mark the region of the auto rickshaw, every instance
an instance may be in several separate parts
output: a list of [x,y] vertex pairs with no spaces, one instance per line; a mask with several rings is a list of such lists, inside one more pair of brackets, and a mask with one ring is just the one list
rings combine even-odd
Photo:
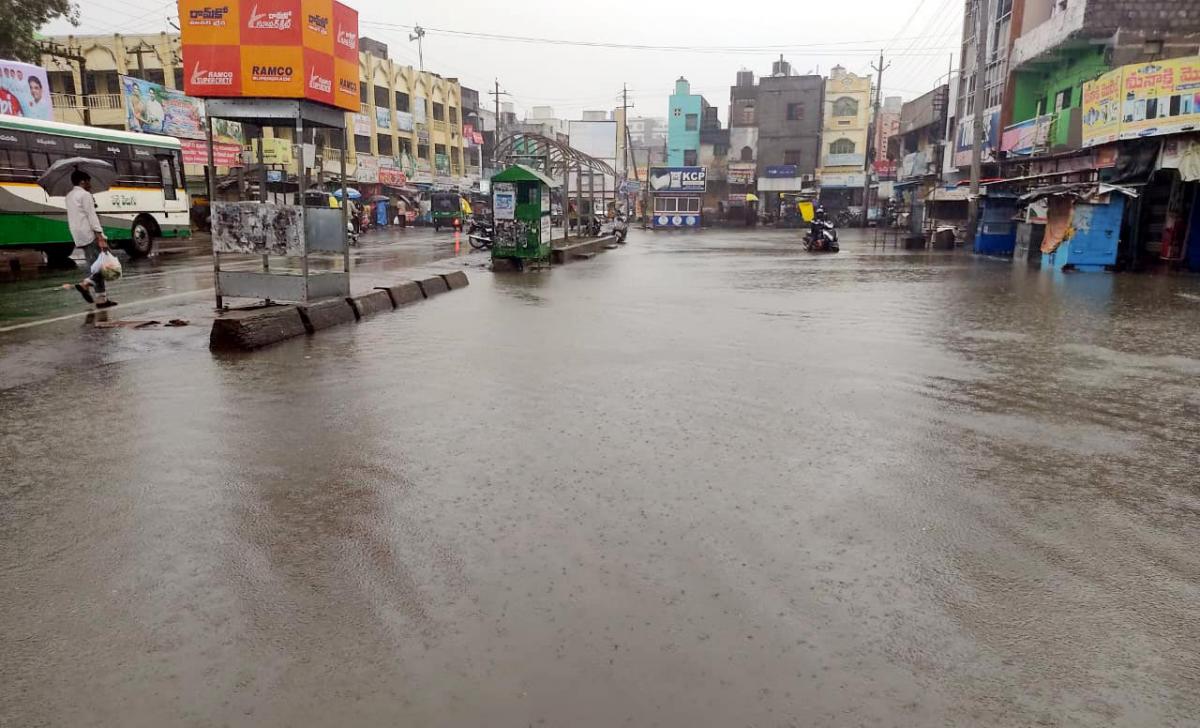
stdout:
[[455,229],[461,229],[464,215],[461,195],[456,192],[435,192],[431,194],[430,203],[431,220],[436,232],[444,225],[448,225]]

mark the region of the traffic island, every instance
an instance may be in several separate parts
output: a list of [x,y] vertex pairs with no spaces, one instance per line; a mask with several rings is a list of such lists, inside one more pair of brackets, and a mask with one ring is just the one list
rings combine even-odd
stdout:
[[569,242],[561,240],[552,247],[552,264],[560,265],[578,259],[589,259],[606,249],[608,245],[615,244],[616,237],[611,235]]
[[357,296],[332,298],[301,305],[271,305],[222,311],[214,321],[210,336],[210,349],[216,351],[248,351],[357,320],[414,303],[436,294],[468,287],[469,281],[464,271],[457,271],[417,281],[409,281],[386,287],[381,286]]

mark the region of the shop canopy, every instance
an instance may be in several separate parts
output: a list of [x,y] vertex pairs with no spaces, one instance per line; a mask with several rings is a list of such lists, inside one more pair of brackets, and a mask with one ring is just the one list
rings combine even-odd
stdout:
[[508,183],[513,182],[539,182],[553,188],[561,187],[561,183],[550,178],[538,171],[522,164],[514,164],[491,178],[492,182]]

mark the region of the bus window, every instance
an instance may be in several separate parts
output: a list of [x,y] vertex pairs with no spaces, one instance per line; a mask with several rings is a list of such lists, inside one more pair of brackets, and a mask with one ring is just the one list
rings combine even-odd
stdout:
[[48,169],[50,162],[48,153],[42,152],[30,152],[30,158],[31,162],[30,167],[33,173],[39,175]]
[[176,190],[171,161],[169,157],[158,157],[158,163],[162,189],[165,200],[173,200],[177,199]]

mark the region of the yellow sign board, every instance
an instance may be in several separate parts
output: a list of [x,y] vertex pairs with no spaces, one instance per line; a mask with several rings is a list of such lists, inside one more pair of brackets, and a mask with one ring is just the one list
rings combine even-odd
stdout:
[[1194,56],[1125,66],[1123,70],[1122,95],[1122,112],[1120,138],[1125,139],[1178,133],[1200,128],[1200,57]]
[[1085,83],[1083,87],[1082,122],[1082,142],[1084,146],[1090,146],[1110,143],[1119,139],[1121,128],[1121,104],[1122,84],[1124,69],[1118,68],[1101,76],[1094,81]]
[[252,162],[257,163],[260,143],[261,141],[263,163],[269,165],[289,165],[293,163],[293,146],[290,140],[279,138],[270,137],[261,139],[254,139],[251,144]]

